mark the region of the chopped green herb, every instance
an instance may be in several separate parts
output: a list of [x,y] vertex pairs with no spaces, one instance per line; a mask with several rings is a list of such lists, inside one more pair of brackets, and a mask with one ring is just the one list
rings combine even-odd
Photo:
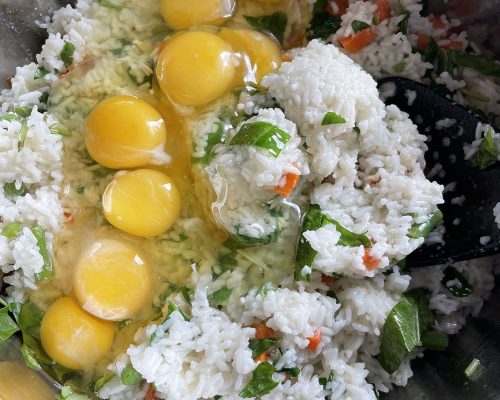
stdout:
[[96,381],[94,385],[94,391],[97,393],[108,383],[115,377],[115,374],[113,373],[109,373],[104,376],[96,380]]
[[29,347],[25,344],[23,344],[21,348],[21,354],[26,365],[30,368],[34,370],[39,370],[42,368],[41,367],[35,356],[35,354],[34,350]]
[[216,291],[209,296],[208,297],[209,303],[213,305],[221,305],[225,303],[229,298],[231,295],[232,291],[233,290],[226,287],[222,287],[222,288]]
[[69,42],[65,42],[65,43],[61,52],[60,56],[66,68],[69,68],[73,62],[73,56],[76,49],[73,43]]
[[232,145],[247,145],[254,146],[266,149],[274,158],[278,157],[290,138],[290,135],[276,126],[268,122],[260,121],[249,123],[243,124],[238,132],[231,140],[229,144]]
[[40,254],[43,259],[43,268],[41,272],[36,274],[36,281],[38,282],[46,280],[53,277],[54,273],[53,269],[52,262],[46,242],[45,233],[44,229],[40,226],[33,227],[31,230],[36,239]]
[[450,49],[445,50],[445,51],[450,61],[454,64],[473,69],[480,73],[484,75],[500,78],[500,63],[488,59],[483,56],[471,54],[463,51],[459,51]]
[[311,21],[308,29],[306,33],[307,40],[319,39],[326,40],[332,36],[340,28],[341,24],[341,18],[337,16],[332,15],[327,12],[322,11],[315,14]]
[[41,309],[33,303],[29,301],[20,306],[18,320],[19,326],[24,336],[29,335],[33,337],[38,339],[40,336],[40,327],[43,315],[43,313]]
[[427,237],[432,231],[443,219],[443,215],[441,211],[437,210],[436,212],[428,216],[425,222],[412,225],[407,234],[407,236],[414,239],[423,238]]
[[249,16],[243,15],[248,24],[260,31],[269,32],[274,35],[279,42],[283,44],[284,37],[284,33],[286,29],[288,22],[288,18],[286,13],[281,12],[277,12],[271,15],[259,16]]
[[300,375],[300,369],[296,367],[292,367],[294,368],[284,368],[277,372],[281,373],[285,373],[290,377],[296,378],[297,377]]
[[265,297],[268,293],[269,291],[276,290],[276,286],[272,283],[270,282],[266,282],[268,283],[263,284],[257,292],[256,295],[258,296]]
[[134,367],[130,364],[129,363],[122,371],[120,377],[122,384],[127,385],[134,385],[141,381],[143,379],[142,378],[141,374],[136,371]]
[[60,125],[59,124],[55,124],[49,127],[51,134],[56,134],[62,136],[68,137],[72,135],[71,134],[69,131],[62,129]]
[[209,164],[212,159],[214,155],[213,153],[214,147],[224,142],[225,138],[225,131],[223,123],[217,123],[217,128],[215,131],[208,134],[207,139],[206,146],[204,150],[204,156],[200,157],[192,157],[192,164]]
[[425,333],[422,337],[422,345],[427,349],[438,351],[444,351],[448,346],[449,342],[448,337],[445,333],[437,331],[430,331]]
[[18,148],[19,152],[24,146],[25,141],[27,137],[28,131],[28,126],[26,121],[27,120],[23,121],[19,134]]
[[246,385],[240,393],[240,397],[247,398],[257,397],[262,396],[268,393],[274,389],[279,383],[272,380],[272,375],[277,371],[270,363],[266,362],[261,362],[255,369],[252,374],[252,378],[250,382]]
[[191,290],[186,287],[181,287],[179,290],[182,296],[186,302],[190,305],[191,305]]
[[359,127],[355,126],[353,129],[354,132],[359,136],[361,133],[361,131]]
[[367,23],[362,21],[356,20],[354,20],[351,24],[354,33],[358,33],[368,28],[370,28],[370,25]]
[[80,186],[75,189],[78,194],[84,194],[85,191],[85,187],[81,186]]
[[41,79],[43,77],[49,73],[49,72],[45,67],[41,66],[39,66],[35,72],[34,77],[35,80]]
[[466,297],[472,294],[473,288],[467,280],[462,273],[459,272],[456,268],[452,266],[448,266],[444,271],[444,276],[441,282],[442,282],[443,286],[449,290],[453,296],[458,297]]
[[407,35],[408,31],[408,27],[410,14],[409,12],[405,12],[404,14],[404,18],[400,21],[399,26],[399,31],[405,35]]
[[252,358],[255,358],[268,351],[273,348],[277,347],[279,344],[279,340],[275,338],[267,338],[263,339],[249,339],[249,347],[252,351]]
[[493,134],[493,130],[490,126],[486,133],[484,138],[480,144],[478,151],[468,160],[468,163],[471,167],[483,170],[489,167],[498,161],[498,155],[494,141]]
[[43,92],[40,97],[39,101],[41,102],[39,103],[44,105],[44,107],[45,109],[48,103],[49,95],[49,93],[47,92]]
[[14,222],[16,223],[10,223],[4,226],[0,234],[10,239],[16,238],[18,236],[22,229],[22,227],[21,223]]
[[296,266],[295,276],[295,280],[307,280],[310,278],[302,276],[302,269],[306,266],[311,266],[317,253],[311,246],[302,234],[307,231],[314,231],[328,224],[333,224],[341,235],[336,245],[354,247],[358,246],[371,247],[371,240],[365,235],[352,232],[343,227],[339,223],[323,213],[318,205],[312,205],[304,216],[301,229],[299,243],[297,249],[295,262]]
[[27,190],[24,184],[22,182],[19,188],[16,187],[16,182],[9,182],[11,183],[6,183],[3,188],[4,188],[4,192],[6,195],[13,196],[23,196],[26,192]]
[[132,68],[129,68],[127,72],[128,75],[131,81],[138,87],[139,87],[145,84],[148,84],[150,88],[152,87],[153,77],[153,73],[144,76],[142,80],[138,80],[140,79],[132,72]]
[[104,7],[117,10],[119,11],[125,8],[125,6],[123,5],[117,4],[111,1],[107,0],[98,0],[99,4]]
[[344,117],[332,111],[326,113],[323,119],[321,124],[322,126],[334,124],[339,124],[346,123],[346,121]]
[[88,396],[76,393],[74,393],[72,388],[68,386],[64,386],[61,390],[60,394],[56,396],[55,400],[91,400]]
[[333,382],[335,376],[333,372],[331,372],[328,377],[320,377],[318,381],[323,387],[324,388],[326,389],[327,384]]
[[1,116],[0,117],[0,121],[13,121],[18,119],[18,115],[14,113],[8,113]]
[[338,304],[340,304],[340,302],[336,293],[333,289],[331,289],[327,291],[326,294],[329,297],[335,299]]
[[406,63],[403,61],[393,66],[393,71],[398,74],[400,74],[404,72],[406,68]]
[[7,306],[0,309],[0,342],[6,342],[15,332],[19,331],[19,327],[9,314],[9,310]]
[[14,110],[15,114],[22,118],[27,118],[31,115],[33,107],[15,107]]
[[117,326],[118,330],[122,330],[126,327],[131,323],[131,320],[129,319],[125,319],[127,320],[122,320],[117,323]]

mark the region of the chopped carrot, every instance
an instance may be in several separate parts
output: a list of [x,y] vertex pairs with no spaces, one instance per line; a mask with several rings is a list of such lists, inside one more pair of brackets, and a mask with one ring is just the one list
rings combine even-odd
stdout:
[[446,27],[446,25],[442,18],[437,16],[431,15],[429,18],[431,23],[434,28],[438,29],[442,29]]
[[312,351],[316,351],[317,348],[320,342],[321,337],[321,333],[319,329],[315,329],[312,337],[307,338],[309,341],[307,348]]
[[373,270],[377,268],[378,268],[381,263],[381,260],[377,258],[372,256],[370,253],[371,248],[365,248],[365,253],[363,257],[363,261],[365,265],[368,270]]
[[371,28],[367,28],[355,34],[344,38],[338,39],[343,48],[345,48],[348,52],[353,53],[359,52],[362,49],[368,45],[374,40],[376,35]]
[[423,50],[427,48],[430,42],[431,38],[430,36],[421,34],[418,34],[417,41],[417,47]]
[[335,0],[334,2],[336,5],[336,10],[331,6],[330,2],[327,2],[326,6],[324,7],[324,11],[332,15],[338,16],[342,16],[346,11],[349,6],[349,0]]
[[449,44],[441,46],[443,48],[455,50],[459,51],[463,51],[464,50],[463,45],[463,43],[459,41],[456,41],[450,40]]
[[322,273],[321,281],[324,283],[329,286],[333,286],[335,283],[335,281],[333,277],[323,274]]
[[283,197],[287,197],[292,193],[298,182],[301,176],[293,173],[287,173],[281,178],[285,180],[284,181],[283,185],[274,187],[274,191]]
[[391,8],[389,3],[388,0],[377,0],[377,9],[376,14],[379,22],[383,22],[382,21],[391,17]]
[[152,385],[149,385],[148,390],[144,398],[144,400],[158,400],[158,399],[155,394],[155,391]]
[[265,352],[256,357],[254,359],[255,362],[264,362],[268,361],[269,357],[267,353],[268,352]]
[[268,327],[263,323],[259,323],[257,324],[249,325],[256,330],[255,337],[257,339],[264,339],[273,337],[274,333],[272,329]]
[[291,62],[293,59],[291,55],[287,53],[285,53],[282,58],[283,61],[286,62]]

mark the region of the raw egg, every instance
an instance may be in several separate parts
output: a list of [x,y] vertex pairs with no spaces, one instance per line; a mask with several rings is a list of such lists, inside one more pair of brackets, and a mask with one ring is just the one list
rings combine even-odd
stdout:
[[218,26],[223,24],[226,19],[232,16],[235,8],[235,0],[162,0],[161,5],[162,14],[167,25],[176,31],[198,25],[213,25]]

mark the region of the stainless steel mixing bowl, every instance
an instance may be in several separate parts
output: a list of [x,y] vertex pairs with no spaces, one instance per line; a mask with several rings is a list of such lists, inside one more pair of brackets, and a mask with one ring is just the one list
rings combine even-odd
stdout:
[[[500,399],[500,315],[500,279],[497,279],[497,285],[478,318],[471,318],[460,334],[451,337],[448,349],[444,352],[426,352],[425,358],[416,360],[413,364],[414,376],[405,388],[399,388],[382,398],[390,400],[489,400]],[[62,0],[0,0],[0,89],[7,86],[5,78],[15,73],[15,67],[31,61],[39,50],[45,37],[43,30],[37,26],[36,21],[41,21],[54,10],[70,2]],[[490,56],[500,60],[500,41],[496,38],[500,37],[500,0],[484,0],[480,1],[462,0],[427,1],[427,6],[431,12],[442,13],[460,19],[472,39]],[[480,374],[472,379],[466,378],[465,369],[475,357],[481,362]],[[16,351],[0,346],[0,360],[18,356]]]

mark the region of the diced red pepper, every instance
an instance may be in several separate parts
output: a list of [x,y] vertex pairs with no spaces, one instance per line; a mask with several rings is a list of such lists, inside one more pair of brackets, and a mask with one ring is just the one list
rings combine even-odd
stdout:
[[344,38],[339,39],[340,44],[350,53],[354,53],[358,52],[371,43],[372,43],[376,35],[374,31],[370,28],[367,28],[355,34]]

